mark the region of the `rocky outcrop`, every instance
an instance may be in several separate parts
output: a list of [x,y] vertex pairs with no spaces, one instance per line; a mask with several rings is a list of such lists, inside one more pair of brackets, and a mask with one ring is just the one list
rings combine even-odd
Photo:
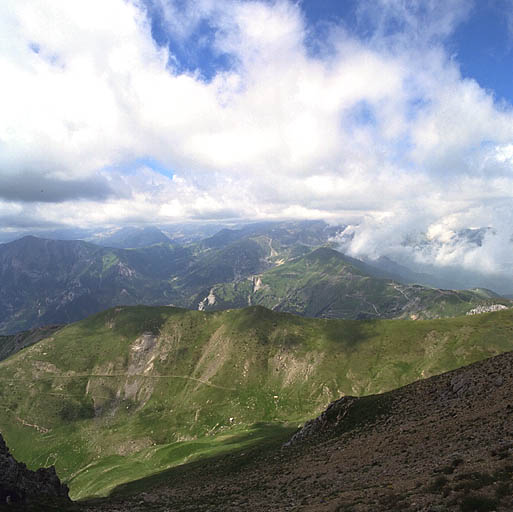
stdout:
[[61,498],[66,501],[69,500],[68,493],[68,487],[60,482],[55,470],[55,467],[41,468],[36,471],[32,471],[27,469],[26,465],[17,461],[10,453],[1,434],[0,435],[0,508],[3,504],[28,503],[32,503],[49,498]]
[[319,416],[305,423],[305,425],[296,432],[288,442],[284,444],[285,448],[303,442],[324,432],[335,428],[347,417],[352,405],[359,399],[351,396],[345,396],[329,404],[326,410],[322,412]]

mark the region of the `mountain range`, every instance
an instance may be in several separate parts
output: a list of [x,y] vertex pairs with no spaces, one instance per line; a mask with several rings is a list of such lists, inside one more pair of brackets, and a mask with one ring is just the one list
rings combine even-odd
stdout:
[[166,277],[186,267],[189,261],[189,250],[169,244],[165,246],[154,246],[134,251],[105,248],[81,241],[44,240],[33,237],[26,237],[17,241],[0,245],[0,332],[11,333],[38,326],[75,321],[115,304],[158,303],[170,303],[174,297]]
[[464,314],[476,306],[494,303],[509,305],[509,301],[488,290],[480,289],[463,291],[443,290],[417,285],[405,285],[397,281],[386,279],[387,273],[355,259],[347,257],[329,247],[322,247],[297,258],[292,259],[261,274],[246,279],[214,286],[200,303],[202,310],[225,309],[256,304],[278,311],[284,311],[312,317],[333,318],[412,318],[439,318]]
[[156,229],[136,230],[120,230],[110,238],[103,237],[102,242],[131,248],[102,246],[79,240],[50,240],[29,236],[0,246],[0,333],[10,334],[40,326],[73,322],[109,307],[120,305],[169,305],[202,310],[242,307],[254,304],[307,316],[345,318],[431,318],[463,314],[479,305],[501,304],[509,306],[511,302],[485,289],[455,292],[410,284],[416,275],[409,274],[399,265],[381,261],[378,266],[343,255],[330,246],[332,238],[340,228],[314,221],[253,224],[236,229],[223,229],[212,236],[199,241],[183,244],[172,241],[162,232]]

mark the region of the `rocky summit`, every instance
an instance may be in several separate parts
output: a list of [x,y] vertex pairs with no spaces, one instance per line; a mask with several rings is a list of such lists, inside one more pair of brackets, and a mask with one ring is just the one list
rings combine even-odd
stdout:
[[11,454],[1,434],[0,435],[0,507],[9,505],[16,508],[30,506],[44,509],[44,503],[47,502],[49,509],[56,498],[66,504],[69,500],[67,486],[60,481],[53,466],[46,468],[41,468],[36,471],[29,470],[24,463],[18,462]]
[[242,511],[376,512],[385,511],[438,512],[513,511],[513,353],[510,352],[464,368],[418,382],[388,393],[358,398],[346,397],[333,403],[319,418],[307,424],[293,436],[291,442],[258,447],[176,468],[157,476],[119,488],[109,499],[81,504],[81,511],[136,511],[157,510],[188,511]]

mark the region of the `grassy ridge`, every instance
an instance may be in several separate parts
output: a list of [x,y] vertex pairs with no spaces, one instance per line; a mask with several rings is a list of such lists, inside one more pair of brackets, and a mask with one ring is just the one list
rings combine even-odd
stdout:
[[489,293],[485,290],[441,290],[418,285],[404,285],[392,280],[370,275],[368,266],[327,247],[321,247],[304,256],[287,262],[250,279],[216,285],[211,289],[215,300],[205,304],[205,308],[210,310],[231,308],[257,304],[274,310],[295,313],[310,317],[333,318],[443,318],[464,314],[479,304],[485,305],[495,303],[511,305],[511,301]]
[[[55,464],[60,475],[69,483],[74,498],[104,494],[117,484],[145,476],[200,455],[207,455],[250,444],[284,424],[298,423],[319,413],[330,401],[344,394],[365,395],[385,391],[513,349],[513,312],[509,310],[469,317],[414,322],[395,320],[349,321],[304,318],[259,307],[211,313],[187,311],[169,307],[140,307],[113,308],[70,326],[0,363],[0,429],[16,457],[33,467]],[[262,421],[275,426],[254,427]]]

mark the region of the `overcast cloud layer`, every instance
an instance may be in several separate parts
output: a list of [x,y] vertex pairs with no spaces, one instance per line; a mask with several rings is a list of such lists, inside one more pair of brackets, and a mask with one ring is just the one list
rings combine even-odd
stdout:
[[[510,104],[499,103],[473,80],[461,78],[457,56],[449,54],[444,42],[471,12],[468,0],[406,2],[399,0],[361,1],[355,28],[333,23],[310,27],[299,5],[286,1],[199,0],[184,3],[171,0],[87,0],[3,0],[0,7],[0,214],[4,227],[69,225],[84,227],[206,219],[259,219],[306,218],[348,223],[354,236],[345,249],[355,256],[408,253],[415,259],[441,265],[458,264],[491,272],[510,271],[512,262],[513,206],[513,112]],[[225,64],[206,78],[202,70],[185,71],[177,53],[203,51],[206,45],[212,58],[222,58]],[[455,234],[466,228],[491,227],[480,246],[460,240]],[[431,245],[404,244],[405,237],[423,236]],[[202,23],[210,28],[203,38],[197,36]],[[151,30],[159,19],[160,41]]]

